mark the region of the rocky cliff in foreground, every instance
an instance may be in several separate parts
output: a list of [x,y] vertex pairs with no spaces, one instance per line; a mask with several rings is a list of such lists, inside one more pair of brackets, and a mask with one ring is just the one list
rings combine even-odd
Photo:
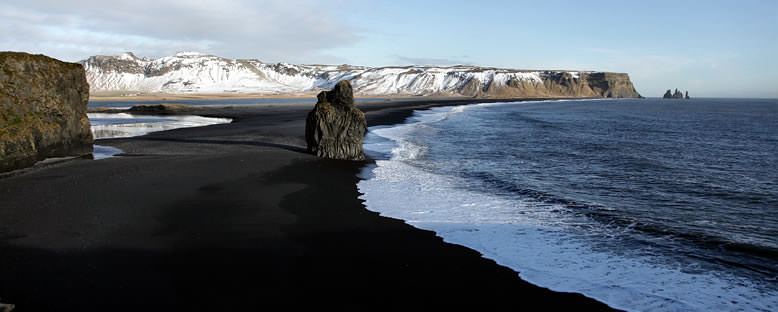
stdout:
[[110,91],[157,93],[213,93],[234,92],[276,94],[307,92],[314,92],[333,88],[338,81],[349,80],[356,94],[379,96],[401,95],[418,96],[536,97],[640,97],[627,74],[584,71],[521,70],[468,66],[435,67],[430,66],[377,67],[314,65],[297,65],[284,63],[270,64],[255,60],[230,59],[193,52],[185,52],[157,59],[139,58],[131,53],[124,53],[114,56],[94,56],[82,62],[87,71],[87,76],[93,92]]
[[89,91],[84,69],[80,64],[63,62],[41,55],[12,52],[0,52],[0,172],[28,166],[48,157],[65,156],[77,156],[91,154],[93,140],[88,119],[86,113]]

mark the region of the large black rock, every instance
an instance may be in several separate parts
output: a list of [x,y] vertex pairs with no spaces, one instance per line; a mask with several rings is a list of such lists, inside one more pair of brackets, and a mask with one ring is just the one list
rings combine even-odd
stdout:
[[320,157],[349,160],[365,160],[362,146],[364,137],[367,130],[365,114],[357,108],[354,103],[352,87],[346,79],[337,83],[332,90],[320,92],[317,96],[318,100],[314,108],[308,115],[306,121],[306,139],[308,151]]

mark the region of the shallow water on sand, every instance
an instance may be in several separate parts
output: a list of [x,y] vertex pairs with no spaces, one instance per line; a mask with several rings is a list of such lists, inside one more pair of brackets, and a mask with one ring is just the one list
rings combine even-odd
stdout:
[[87,113],[92,127],[93,136],[96,139],[130,137],[138,136],[153,132],[180,128],[195,127],[226,123],[230,123],[232,119],[226,118],[219,118],[195,116],[180,116],[176,115],[162,116],[135,115],[127,113]]
[[[158,116],[136,115],[125,113],[89,113],[87,114],[91,124],[91,129],[94,139],[120,138],[140,136],[153,132],[182,128],[206,126],[216,124],[229,123],[233,120],[226,118],[218,118],[195,116]],[[114,147],[95,144],[93,148],[93,159],[98,160],[112,157],[123,152],[119,149]]]

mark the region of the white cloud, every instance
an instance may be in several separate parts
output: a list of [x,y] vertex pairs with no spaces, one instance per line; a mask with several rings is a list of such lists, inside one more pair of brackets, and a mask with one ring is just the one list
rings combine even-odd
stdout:
[[433,58],[411,57],[404,56],[398,55],[394,55],[393,58],[401,64],[412,65],[435,65],[440,66],[463,65],[471,65],[471,62],[463,60],[468,58],[466,57],[468,56],[449,58]]
[[359,39],[356,28],[341,21],[335,10],[345,10],[336,2],[320,2],[311,0],[293,1],[253,1],[231,0],[214,1],[194,0],[153,1],[147,0],[121,1],[102,1],[86,0],[60,1],[8,0],[0,4],[0,49],[41,53],[67,60],[74,61],[96,54],[113,54],[129,50],[140,56],[162,56],[185,50],[194,50],[234,58],[259,58],[266,61],[282,61],[303,63],[345,61],[326,54],[327,50],[352,44]]

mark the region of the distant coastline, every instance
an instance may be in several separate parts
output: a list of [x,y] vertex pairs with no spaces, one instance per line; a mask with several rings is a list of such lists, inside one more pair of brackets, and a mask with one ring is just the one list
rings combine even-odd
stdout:
[[[223,100],[237,99],[315,99],[317,92],[312,91],[301,93],[284,93],[276,94],[254,93],[234,93],[230,92],[214,93],[129,93],[118,91],[99,91],[90,93],[89,97],[90,101],[156,101],[179,100]],[[378,98],[407,98],[412,97],[422,99],[470,98],[472,97],[457,95],[440,95],[418,96],[399,94],[382,95]],[[355,94],[355,98],[377,98],[377,96],[366,95],[362,94]]]
[[348,65],[301,65],[285,63],[264,63],[255,59],[232,59],[194,52],[187,52],[155,59],[139,58],[130,52],[112,56],[92,56],[82,62],[93,94],[106,93],[120,96],[141,93],[204,94],[255,94],[261,96],[307,96],[331,88],[340,80],[349,80],[354,87],[354,94],[365,96],[457,96],[502,98],[533,97],[595,97],[622,98],[641,97],[634,87],[627,73],[619,73],[595,71],[557,70],[528,70],[460,65],[452,66],[399,66],[371,67]]

